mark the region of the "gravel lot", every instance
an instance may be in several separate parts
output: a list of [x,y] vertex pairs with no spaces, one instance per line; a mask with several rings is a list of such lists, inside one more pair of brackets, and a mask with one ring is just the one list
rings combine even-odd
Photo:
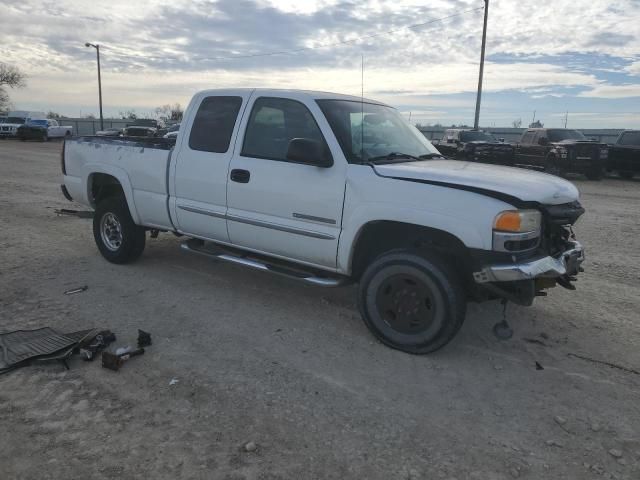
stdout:
[[[91,232],[91,220],[54,214],[54,208],[82,208],[65,201],[60,192],[59,143],[0,141],[0,331],[50,326],[65,332],[101,326],[117,333],[120,345],[134,343],[139,328],[152,332],[154,343],[144,356],[133,359],[116,373],[75,358],[67,372],[58,364],[27,367],[0,377],[0,476],[4,479],[326,479],[543,479],[640,478],[640,182],[612,178],[593,183],[575,176],[587,213],[576,230],[589,256],[575,292],[556,288],[530,308],[508,307],[515,337],[507,342],[495,340],[490,328],[502,316],[499,303],[472,305],[461,333],[445,350],[423,358],[392,351],[373,340],[358,316],[352,287],[326,290],[189,255],[179,249],[180,239],[168,234],[149,241],[141,261],[127,266],[110,265],[99,256]],[[63,291],[87,284],[89,290],[69,297]]]

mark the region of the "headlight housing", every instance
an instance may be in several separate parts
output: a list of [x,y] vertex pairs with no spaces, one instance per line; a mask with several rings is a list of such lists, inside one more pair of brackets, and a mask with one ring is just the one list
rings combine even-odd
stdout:
[[497,215],[494,221],[494,230],[504,232],[522,233],[526,232],[539,231],[541,226],[542,216],[540,211],[536,210],[510,210],[502,212]]
[[499,213],[494,220],[493,229],[493,250],[507,252],[520,252],[530,250],[537,247],[539,245],[541,233],[542,215],[540,211],[536,210],[507,210]]
[[608,149],[606,148],[600,150],[600,159],[607,159],[608,157]]
[[557,154],[562,158],[567,158],[567,156],[568,152],[566,148],[562,147],[557,147],[556,150]]

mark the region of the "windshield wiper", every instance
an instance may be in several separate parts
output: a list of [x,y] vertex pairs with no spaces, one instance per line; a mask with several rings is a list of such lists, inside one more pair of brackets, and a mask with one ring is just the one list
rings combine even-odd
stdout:
[[419,158],[423,160],[426,159],[440,158],[444,158],[444,156],[442,154],[438,153],[427,153],[429,154],[424,154],[419,156]]
[[396,152],[392,152],[388,154],[372,157],[368,159],[368,163],[373,163],[381,161],[392,161],[398,159],[407,159],[415,161],[420,161],[425,158],[418,157],[408,154]]

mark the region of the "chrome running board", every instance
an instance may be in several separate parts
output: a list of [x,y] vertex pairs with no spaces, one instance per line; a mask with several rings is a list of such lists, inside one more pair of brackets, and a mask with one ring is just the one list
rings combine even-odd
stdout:
[[312,285],[326,287],[335,287],[345,285],[351,282],[348,277],[335,275],[333,276],[324,276],[324,272],[307,270],[304,270],[302,266],[289,264],[285,262],[256,256],[249,256],[249,253],[236,250],[228,249],[219,245],[209,242],[205,242],[197,239],[190,239],[180,245],[183,250],[223,261],[241,265],[257,270],[273,273],[307,283]]

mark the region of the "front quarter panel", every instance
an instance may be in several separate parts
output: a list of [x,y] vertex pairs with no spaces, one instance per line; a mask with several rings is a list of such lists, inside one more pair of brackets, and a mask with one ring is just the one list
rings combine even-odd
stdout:
[[498,212],[515,208],[502,201],[476,193],[456,189],[382,177],[376,175],[371,166],[350,164],[348,169],[342,229],[338,252],[338,270],[343,273],[350,274],[352,256],[359,234],[367,223],[378,221],[395,221],[442,230],[455,236],[468,248],[491,250],[493,221]]

